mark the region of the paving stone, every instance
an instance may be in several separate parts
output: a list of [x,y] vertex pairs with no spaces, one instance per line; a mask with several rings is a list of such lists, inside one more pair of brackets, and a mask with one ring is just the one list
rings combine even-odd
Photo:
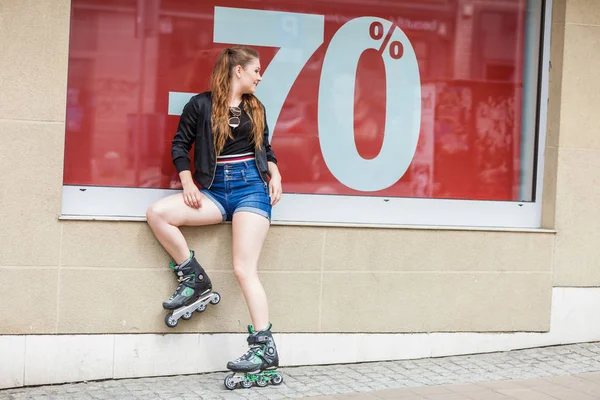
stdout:
[[[279,368],[285,377],[282,385],[260,388],[228,390],[223,387],[224,372],[180,376],[114,380],[0,390],[0,400],[38,399],[43,400],[60,399],[95,400],[162,399],[247,400],[262,399],[273,400],[303,398],[314,396],[324,399],[355,394],[355,398],[373,398],[378,393],[389,396],[392,389],[404,391],[409,399],[411,388],[453,386],[458,387],[473,386],[475,395],[463,399],[483,399],[485,395],[491,396],[490,400],[509,399],[513,396],[534,396],[545,398],[554,387],[550,386],[532,393],[536,387],[510,386],[509,380],[521,380],[558,379],[553,384],[566,388],[560,390],[561,395],[567,396],[574,395],[578,389],[587,396],[597,395],[596,390],[600,390],[600,343],[580,344],[486,354],[425,359],[324,366]],[[574,374],[581,374],[581,378],[569,380],[564,378]],[[504,392],[498,392],[492,385],[497,382]],[[485,382],[487,386],[475,386]]]

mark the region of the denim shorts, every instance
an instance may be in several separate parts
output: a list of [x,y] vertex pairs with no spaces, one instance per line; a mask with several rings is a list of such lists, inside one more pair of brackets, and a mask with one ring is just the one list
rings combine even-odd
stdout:
[[212,186],[208,189],[203,188],[200,191],[213,201],[223,216],[223,221],[231,221],[235,212],[243,211],[255,213],[271,220],[271,207],[268,187],[261,177],[256,165],[254,158],[245,161],[229,162],[222,162],[220,158],[217,164],[216,172]]

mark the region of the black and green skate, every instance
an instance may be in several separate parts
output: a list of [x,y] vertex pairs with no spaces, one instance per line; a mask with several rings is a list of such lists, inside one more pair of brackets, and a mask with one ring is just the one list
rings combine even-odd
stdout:
[[180,265],[171,262],[170,265],[178,279],[179,284],[176,289],[167,301],[163,302],[163,308],[172,311],[166,315],[165,320],[166,325],[171,328],[176,327],[180,318],[185,320],[190,319],[194,311],[203,312],[206,308],[208,304],[218,304],[221,298],[218,292],[212,292],[212,284],[206,273],[196,259],[194,251],[190,251],[190,258]]
[[248,326],[249,335],[247,341],[250,347],[248,351],[241,357],[227,364],[227,368],[235,373],[226,377],[224,383],[227,388],[231,390],[235,389],[238,384],[245,388],[250,388],[255,384],[260,387],[264,387],[271,383],[275,385],[280,385],[283,381],[283,375],[275,370],[278,366],[279,362],[278,354],[274,340],[270,331],[271,325],[271,323],[264,331],[254,332],[252,325]]

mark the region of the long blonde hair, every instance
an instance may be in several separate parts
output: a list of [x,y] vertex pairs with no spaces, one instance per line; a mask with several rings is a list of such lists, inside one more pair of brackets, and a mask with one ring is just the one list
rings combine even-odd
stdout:
[[[214,134],[215,145],[217,152],[217,156],[221,152],[227,139],[232,137],[231,131],[228,123],[229,113],[229,99],[231,88],[231,81],[234,69],[238,64],[244,68],[252,61],[259,58],[258,53],[252,48],[240,46],[223,49],[219,55],[211,76],[210,84],[212,95],[212,104],[211,123]],[[251,121],[253,127],[251,140],[254,144],[256,149],[260,149],[263,144],[263,135],[265,126],[264,117],[264,110],[259,100],[252,94],[244,94],[242,97],[243,106]]]

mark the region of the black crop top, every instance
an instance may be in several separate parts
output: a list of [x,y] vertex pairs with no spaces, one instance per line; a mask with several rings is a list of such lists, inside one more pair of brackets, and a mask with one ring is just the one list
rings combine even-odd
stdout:
[[[236,128],[230,127],[233,138],[227,139],[223,149],[219,155],[234,155],[250,153],[254,153],[255,148],[254,144],[251,140],[252,136],[252,131],[253,125],[248,115],[245,111],[243,101],[239,108],[241,109],[240,123]],[[229,112],[229,117],[231,117],[233,113]]]

